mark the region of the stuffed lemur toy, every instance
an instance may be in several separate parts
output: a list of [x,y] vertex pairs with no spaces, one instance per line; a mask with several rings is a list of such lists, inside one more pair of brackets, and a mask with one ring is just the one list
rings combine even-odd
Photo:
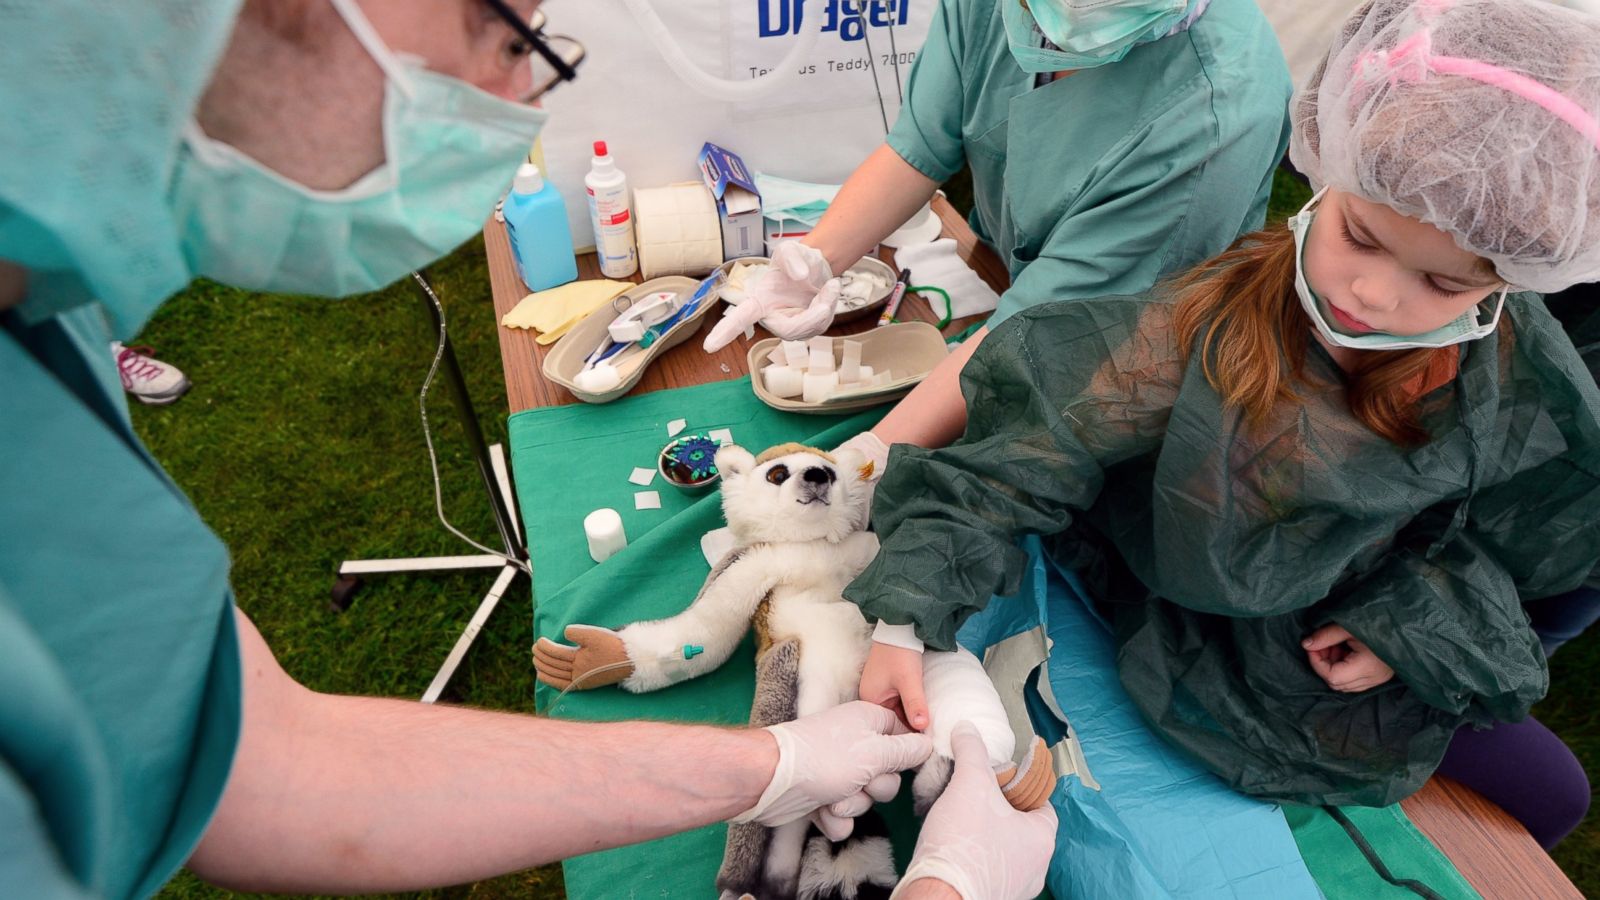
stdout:
[[[752,625],[757,633],[757,683],[750,724],[758,728],[808,715],[855,699],[872,632],[860,609],[841,593],[878,553],[878,537],[866,530],[872,466],[851,449],[835,455],[796,444],[783,444],[755,456],[738,446],[723,446],[714,459],[722,478],[722,505],[735,545],[715,566],[689,608],[671,618],[630,624],[616,630],[577,623],[564,630],[569,646],[541,638],[533,648],[538,680],[563,691],[615,684],[634,693],[657,690],[713,670],[727,660]],[[717,886],[723,898],[887,897],[897,878],[881,824],[858,827],[849,839],[832,845],[804,819],[775,829],[748,823],[731,825]],[[1033,738],[1019,765],[1013,762],[1016,740],[991,680],[971,652],[924,653],[924,684],[935,751],[912,782],[917,811],[923,814],[948,783],[952,768],[951,731],[962,720],[972,721],[982,734],[1001,788],[1014,806],[1028,811],[1046,803],[1056,779],[1042,740]]]

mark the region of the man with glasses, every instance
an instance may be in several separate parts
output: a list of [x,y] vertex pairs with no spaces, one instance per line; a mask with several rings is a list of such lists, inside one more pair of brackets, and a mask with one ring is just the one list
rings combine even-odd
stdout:
[[[132,336],[164,300],[200,274],[246,289],[337,296],[376,289],[443,255],[476,232],[546,118],[530,101],[577,73],[582,47],[546,33],[532,0],[242,0],[19,0],[0,6],[0,428],[0,895],[32,898],[150,896],[186,861],[205,878],[242,889],[354,893],[459,883],[735,817],[773,825],[813,814],[836,830],[845,824],[819,808],[859,809],[930,752],[926,737],[894,733],[893,715],[862,702],[762,732],[649,723],[574,723],[376,698],[326,696],[303,688],[281,669],[256,628],[232,603],[226,550],[137,441],[106,344]],[[962,878],[948,865],[913,888],[930,896]]]

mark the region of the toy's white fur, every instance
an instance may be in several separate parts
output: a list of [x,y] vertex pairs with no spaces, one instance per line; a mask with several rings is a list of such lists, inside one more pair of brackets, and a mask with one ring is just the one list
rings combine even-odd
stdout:
[[[804,716],[856,699],[862,668],[871,645],[871,631],[858,606],[842,598],[842,590],[877,556],[878,539],[866,529],[869,497],[863,456],[848,449],[834,457],[795,444],[770,450],[759,459],[736,445],[717,452],[724,512],[735,543],[689,608],[672,618],[629,625],[618,631],[634,670],[619,686],[633,692],[653,691],[716,669],[733,653],[765,601],[759,625],[763,640],[772,646],[792,639],[801,646],[796,714]],[[1015,740],[992,684],[973,655],[961,649],[954,653],[926,652],[924,668],[936,754],[917,776],[913,788],[922,810],[942,791],[951,773],[949,733],[957,722],[971,719],[984,737],[995,770],[1009,766]],[[773,829],[765,854],[767,874],[777,874],[788,895],[799,878],[808,823],[802,821]],[[811,886],[817,891],[835,877],[856,883],[837,871]],[[686,660],[684,645],[700,646],[704,651]]]
[[857,895],[860,885],[870,883],[885,888],[894,888],[895,878],[880,878],[880,872],[895,872],[892,845],[887,837],[876,836],[846,845],[835,854],[824,836],[814,835],[806,843],[799,882],[798,900],[808,900],[836,895],[849,900]]
[[[865,530],[869,493],[862,484],[860,455],[848,451],[835,462],[807,449],[791,452],[759,463],[744,449],[730,445],[718,452],[716,463],[722,478],[723,506],[735,542],[734,559],[705,588],[691,607],[673,618],[632,624],[618,631],[635,670],[620,686],[634,692],[651,691],[712,671],[725,662],[748,630],[759,603],[768,599],[767,637],[776,642],[794,637],[803,646],[799,714],[806,715],[854,698],[861,668],[870,645],[870,630],[858,607],[842,599],[842,591],[878,553],[878,538]],[[804,480],[807,470],[826,470],[829,481],[815,484]],[[682,655],[684,644],[702,647],[704,652],[687,661]],[[767,477],[781,466],[789,475],[776,485]]]

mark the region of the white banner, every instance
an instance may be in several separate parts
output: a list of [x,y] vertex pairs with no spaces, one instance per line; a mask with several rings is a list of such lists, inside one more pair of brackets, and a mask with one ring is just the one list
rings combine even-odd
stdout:
[[[593,247],[582,179],[588,168],[592,142],[604,140],[634,189],[699,178],[695,159],[706,140],[738,153],[751,169],[800,180],[838,184],[880,144],[898,112],[903,84],[925,38],[937,0],[545,0],[549,32],[571,36],[584,44],[588,52],[576,81],[556,87],[545,104],[552,115],[543,136],[547,169],[567,204],[576,248]],[[650,27],[656,16],[664,34]]]

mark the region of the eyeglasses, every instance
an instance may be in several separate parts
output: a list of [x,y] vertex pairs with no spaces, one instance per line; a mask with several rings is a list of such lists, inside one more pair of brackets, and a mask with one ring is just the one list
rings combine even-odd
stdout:
[[487,5],[527,46],[527,71],[519,77],[518,94],[517,99],[523,102],[532,102],[560,83],[574,80],[577,76],[577,68],[585,58],[586,52],[582,44],[569,37],[545,33],[546,17],[542,10],[537,10],[526,20],[503,0],[483,0]]

